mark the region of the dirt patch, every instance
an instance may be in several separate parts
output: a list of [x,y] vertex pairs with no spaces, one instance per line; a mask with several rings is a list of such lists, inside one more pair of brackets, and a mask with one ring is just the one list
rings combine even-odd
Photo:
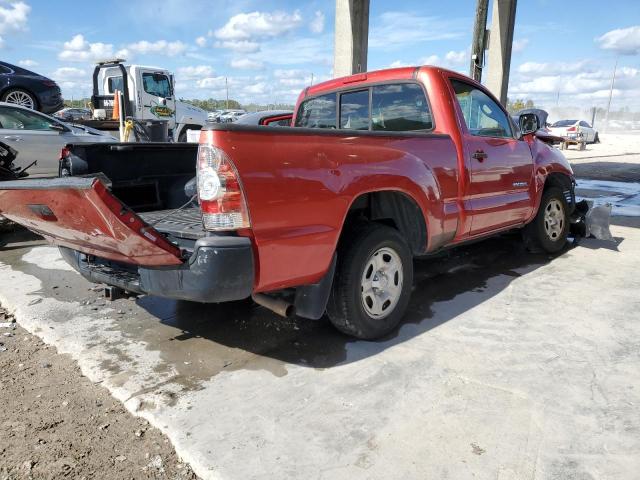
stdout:
[[0,418],[0,480],[28,478],[47,479],[71,478],[84,479],[114,478],[191,480],[197,478],[189,466],[180,461],[168,439],[158,430],[150,426],[146,420],[133,416],[101,386],[93,384],[84,376],[69,356],[58,354],[55,348],[48,346],[13,322],[13,317],[0,307],[0,403],[2,414]]
[[640,163],[627,162],[623,161],[619,162],[606,162],[602,161],[584,162],[576,162],[572,161],[571,165],[576,177],[595,180],[617,181],[626,182],[640,182]]

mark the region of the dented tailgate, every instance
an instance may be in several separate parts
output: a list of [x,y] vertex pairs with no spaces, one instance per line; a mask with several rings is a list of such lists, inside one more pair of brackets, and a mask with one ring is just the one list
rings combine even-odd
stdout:
[[18,180],[0,183],[0,214],[47,238],[50,242],[89,254],[117,261],[146,266],[163,266],[178,265],[182,263],[180,250],[114,197],[98,177],[64,177],[60,178]]

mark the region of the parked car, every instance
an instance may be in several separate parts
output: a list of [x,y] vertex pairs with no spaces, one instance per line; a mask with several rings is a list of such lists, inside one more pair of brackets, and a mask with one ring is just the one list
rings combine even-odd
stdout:
[[19,105],[28,108],[41,111],[45,113],[51,113],[56,111],[63,107],[63,100],[59,86],[53,80],[23,68],[4,62],[0,62],[0,101]]
[[240,117],[245,114],[246,114],[246,110],[229,110],[225,112],[219,117],[219,122],[222,123],[231,123],[235,121]]
[[551,125],[549,129],[552,134],[571,139],[576,139],[583,135],[585,143],[599,143],[599,136],[597,130],[593,128],[590,124],[583,120],[576,120],[570,119],[568,120],[563,120],[557,121]]
[[28,108],[5,102],[0,102],[0,139],[20,153],[15,163],[17,167],[24,168],[34,161],[38,163],[29,169],[30,176],[56,176],[58,172],[60,153],[63,147],[69,143],[92,142],[115,142],[116,139],[103,132],[82,126],[65,123],[52,117]]
[[54,113],[53,116],[61,120],[66,121],[86,120],[91,119],[92,114],[90,109],[84,108],[65,108]]
[[69,145],[60,166],[65,177],[50,181],[28,179],[0,184],[0,213],[40,233],[59,246],[63,257],[86,278],[138,293],[201,302],[222,302],[249,298],[281,315],[318,319],[326,313],[336,328],[357,338],[370,339],[385,335],[398,325],[408,305],[413,283],[413,259],[513,229],[522,229],[527,246],[557,253],[564,247],[575,208],[574,178],[570,165],[560,151],[539,140],[536,115],[521,115],[521,134],[516,131],[505,109],[484,86],[456,72],[425,66],[377,71],[332,80],[306,88],[300,95],[291,129],[237,124],[209,124],[202,133],[202,144]]
[[235,124],[246,125],[280,126],[290,126],[293,115],[293,111],[289,110],[273,110],[269,111],[264,111],[248,113],[241,116],[236,120]]

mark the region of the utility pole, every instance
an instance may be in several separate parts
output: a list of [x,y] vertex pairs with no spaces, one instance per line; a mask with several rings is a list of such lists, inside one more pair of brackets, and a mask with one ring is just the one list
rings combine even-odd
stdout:
[[314,74],[315,73],[311,72],[311,83],[310,81],[311,86],[313,86],[314,78]]
[[484,55],[486,47],[487,32],[486,27],[488,11],[488,0],[477,0],[476,13],[473,34],[471,55],[470,68],[470,76],[475,80],[479,82],[482,80],[482,71],[484,64]]
[[228,77],[225,77],[225,81],[226,97],[226,108],[228,111],[229,107],[229,102],[228,85]]
[[491,25],[490,40],[487,53],[488,65],[486,79],[484,83],[489,89],[500,101],[504,105],[506,106],[507,98],[510,69],[517,0],[493,0],[492,21]]
[[606,112],[605,119],[605,130],[608,129],[609,116],[612,98],[612,95],[614,87],[617,68],[618,61],[619,57],[617,55],[616,57],[613,73],[611,81],[610,90]]

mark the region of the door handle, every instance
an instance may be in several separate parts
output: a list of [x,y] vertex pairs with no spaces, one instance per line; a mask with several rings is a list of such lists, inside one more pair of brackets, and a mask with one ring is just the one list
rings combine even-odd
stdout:
[[478,150],[472,154],[472,157],[477,160],[481,162],[489,156],[482,150]]
[[11,141],[19,142],[22,141],[22,137],[15,135],[8,135],[10,136],[5,136],[4,139]]

